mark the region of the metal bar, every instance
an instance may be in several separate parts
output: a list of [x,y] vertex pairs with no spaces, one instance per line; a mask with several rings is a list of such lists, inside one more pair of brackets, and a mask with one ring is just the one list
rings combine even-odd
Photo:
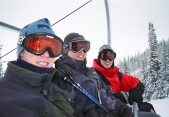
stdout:
[[134,117],[139,117],[138,112],[139,111],[138,104],[135,102],[133,102],[133,109]]
[[19,32],[21,29],[19,28],[8,24],[0,21],[0,25],[14,30]]
[[111,46],[111,32],[110,19],[109,10],[108,1],[106,0],[104,0],[105,2],[106,15],[107,23],[107,42],[108,40],[107,44]]

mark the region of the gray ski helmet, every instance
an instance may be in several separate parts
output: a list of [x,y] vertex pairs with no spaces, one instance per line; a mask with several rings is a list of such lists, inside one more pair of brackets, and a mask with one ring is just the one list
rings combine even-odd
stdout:
[[17,46],[17,58],[20,58],[20,54],[24,49],[24,47],[19,43],[21,38],[23,37],[21,36],[28,36],[26,35],[41,33],[46,34],[50,34],[56,36],[48,19],[46,18],[42,18],[44,19],[40,19],[34,22],[27,25],[22,29],[21,30],[20,32],[18,41]]
[[66,55],[69,50],[66,46],[66,43],[74,41],[81,41],[82,39],[82,41],[86,40],[83,36],[78,33],[69,33],[64,39],[64,43],[62,53]]
[[116,54],[113,50],[109,45],[104,44],[104,45],[99,48],[99,56],[101,52],[105,50],[111,50],[114,54],[114,60],[116,58]]

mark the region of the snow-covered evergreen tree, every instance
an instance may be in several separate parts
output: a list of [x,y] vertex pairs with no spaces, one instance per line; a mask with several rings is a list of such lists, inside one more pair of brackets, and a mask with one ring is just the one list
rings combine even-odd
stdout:
[[124,73],[129,74],[130,74],[130,70],[128,66],[125,58],[124,58],[123,71]]
[[148,85],[146,82],[145,87],[146,87],[145,94],[146,97],[145,98],[150,101],[152,97],[152,99],[157,99],[159,97],[159,93],[161,89],[160,83],[161,84],[158,79],[161,79],[159,74],[160,66],[161,68],[161,63],[158,58],[158,52],[157,54],[158,45],[158,41],[157,41],[154,27],[152,23],[149,23],[148,43],[149,43],[150,53],[148,64],[147,74],[148,76],[147,78],[149,82]]
[[168,93],[169,87],[168,81],[169,77],[169,73],[168,75],[169,71],[168,72],[169,68],[169,55],[168,51],[169,53],[168,48],[169,48],[167,44],[167,41],[166,43],[163,39],[161,43],[161,53],[160,51],[161,55],[160,53],[162,60],[162,66],[160,70],[160,72],[161,80],[158,82],[161,82],[160,86],[161,84],[161,89],[162,91],[160,93],[160,98],[163,98],[168,97],[169,91]]
[[169,81],[169,38],[166,43],[166,52],[165,65],[166,69],[165,67],[165,76],[167,81]]

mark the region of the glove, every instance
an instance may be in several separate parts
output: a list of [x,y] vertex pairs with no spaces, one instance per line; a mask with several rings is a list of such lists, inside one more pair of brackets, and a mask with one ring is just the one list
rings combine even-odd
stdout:
[[115,97],[126,104],[127,104],[127,102],[122,93],[119,92],[119,93],[114,94]]
[[138,106],[140,111],[149,112],[151,112],[153,110],[155,114],[156,112],[152,104],[147,102],[143,102]]
[[137,102],[139,106],[142,102],[143,100],[143,98],[139,90],[135,88],[131,89],[129,92],[129,96],[128,100],[130,105],[134,104],[133,103],[133,101]]
[[118,113],[119,116],[122,117],[134,117],[134,114],[132,112],[132,108],[131,108],[126,105],[126,106],[121,107]]
[[86,116],[84,117],[99,117],[95,110],[95,105],[93,104],[91,105],[90,105],[84,108],[84,113]]

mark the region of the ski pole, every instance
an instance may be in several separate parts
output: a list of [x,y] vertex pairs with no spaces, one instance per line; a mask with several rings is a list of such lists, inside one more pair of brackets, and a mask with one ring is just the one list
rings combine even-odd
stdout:
[[[79,84],[78,86],[75,82],[74,84],[75,81],[71,82],[71,80],[68,80],[68,77],[64,77],[64,81],[65,80],[78,90],[88,98],[102,109],[106,112],[109,112],[108,109],[98,102],[98,100],[97,100],[91,95],[86,91],[85,92],[85,88],[84,90]],[[71,79],[71,78],[70,77],[70,79]]]
[[91,95],[82,87],[79,85],[81,84],[79,84],[73,80],[73,79],[70,75],[70,73],[67,69],[64,64],[61,64],[63,63],[59,60],[55,61],[55,68],[59,69],[58,70],[58,76],[69,83],[70,84],[83,94],[89,99],[97,105],[106,112],[109,112],[109,110],[105,107],[97,100]]

